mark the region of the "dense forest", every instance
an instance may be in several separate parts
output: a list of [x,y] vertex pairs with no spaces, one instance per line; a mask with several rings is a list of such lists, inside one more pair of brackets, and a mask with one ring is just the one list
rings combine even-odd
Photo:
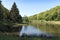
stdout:
[[[15,2],[13,4],[11,10],[9,10],[2,5],[1,0],[0,3],[0,32],[18,32],[21,28],[20,27],[22,26],[18,25],[16,25],[21,23],[22,23],[22,17],[19,13],[19,11]],[[17,24],[16,24],[16,23],[17,23]]]
[[57,6],[53,8],[44,12],[39,13],[35,15],[28,17],[30,21],[31,20],[40,20],[53,21],[60,21],[60,6]]
[[19,15],[19,11],[17,7],[15,1],[14,4],[12,6],[11,10],[9,10],[2,5],[1,0],[0,3],[0,22],[10,22],[17,23],[15,22],[20,23],[22,22],[22,18],[20,14]]

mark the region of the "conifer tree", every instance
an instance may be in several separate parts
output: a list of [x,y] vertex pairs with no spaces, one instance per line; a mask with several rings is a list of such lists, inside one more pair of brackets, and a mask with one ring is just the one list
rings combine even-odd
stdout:
[[0,20],[4,19],[3,18],[3,13],[4,13],[1,2],[3,1],[0,0]]
[[10,20],[12,20],[14,22],[21,22],[22,20],[22,18],[20,14],[19,16],[19,11],[17,7],[15,1],[10,11]]

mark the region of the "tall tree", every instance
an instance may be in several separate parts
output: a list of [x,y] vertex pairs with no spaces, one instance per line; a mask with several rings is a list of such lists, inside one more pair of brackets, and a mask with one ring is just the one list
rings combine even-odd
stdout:
[[17,7],[15,1],[11,9],[10,14],[10,20],[12,20],[14,22],[22,22],[22,18],[20,14],[19,16],[19,11]]
[[3,1],[0,0],[0,19],[1,21],[4,17],[3,16],[5,15],[3,14],[4,12],[1,2]]

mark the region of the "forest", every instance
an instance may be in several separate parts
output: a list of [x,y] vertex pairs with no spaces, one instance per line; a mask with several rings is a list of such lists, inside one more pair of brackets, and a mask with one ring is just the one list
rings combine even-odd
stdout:
[[19,11],[17,7],[15,1],[14,4],[12,6],[11,10],[9,10],[3,6],[1,2],[0,3],[0,22],[4,22],[8,23],[6,22],[18,23],[22,23],[22,17],[19,13]]
[[32,16],[28,17],[29,20],[39,20],[52,21],[60,21],[60,6],[55,6],[57,7],[51,8],[51,9],[44,12],[41,12]]
[[[22,23],[22,17],[19,13],[19,11],[15,2],[13,4],[11,10],[9,10],[3,6],[1,2],[3,1],[0,1],[0,32],[15,32],[19,30],[20,27],[21,26],[16,24],[20,23],[18,24]],[[16,26],[15,27],[15,25],[16,25]]]

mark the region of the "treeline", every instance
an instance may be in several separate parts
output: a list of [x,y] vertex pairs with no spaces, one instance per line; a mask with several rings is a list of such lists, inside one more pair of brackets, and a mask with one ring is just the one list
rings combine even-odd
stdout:
[[57,6],[53,8],[44,12],[42,12],[38,14],[28,17],[29,20],[40,20],[53,21],[60,21],[60,6]]
[[14,22],[21,23],[22,21],[22,17],[23,16],[19,15],[19,11],[17,7],[15,1],[14,4],[12,6],[11,10],[6,9],[2,4],[0,1],[0,22],[12,22],[16,23]]

